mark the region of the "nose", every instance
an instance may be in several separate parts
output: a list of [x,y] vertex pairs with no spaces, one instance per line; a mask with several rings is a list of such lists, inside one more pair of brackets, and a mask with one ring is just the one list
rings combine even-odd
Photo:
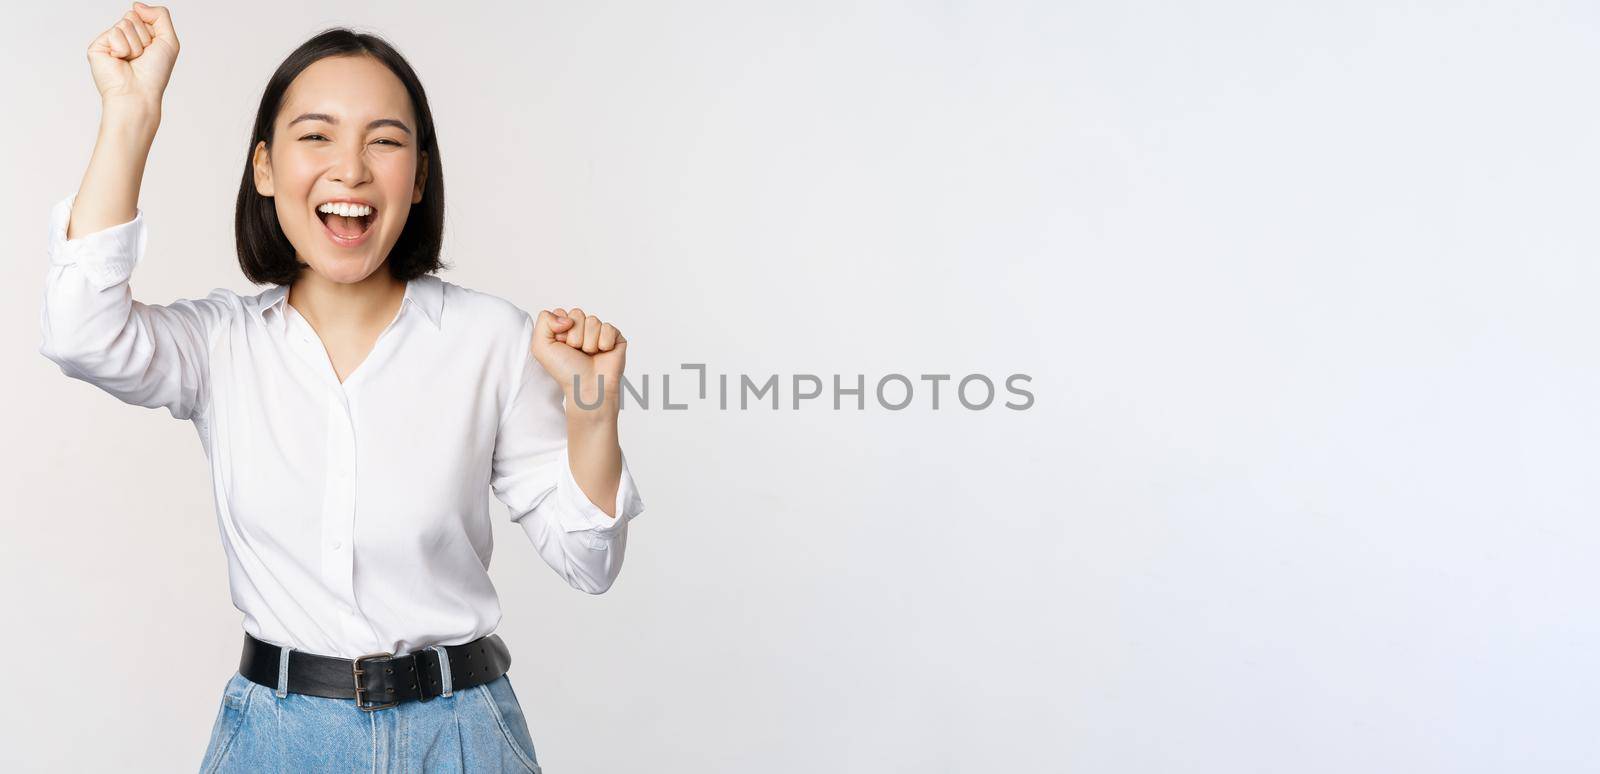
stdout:
[[347,144],[341,146],[331,170],[332,180],[340,182],[350,187],[355,187],[369,181],[370,169],[365,159],[365,146],[358,143],[353,145]]

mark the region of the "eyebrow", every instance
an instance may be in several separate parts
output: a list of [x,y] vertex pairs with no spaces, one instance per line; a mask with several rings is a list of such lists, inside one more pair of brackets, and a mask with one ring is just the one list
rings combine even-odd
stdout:
[[[368,123],[366,128],[370,130],[382,126],[393,126],[405,131],[408,135],[412,134],[411,129],[402,121],[391,118],[384,118],[374,120]],[[337,118],[328,114],[320,113],[304,113],[289,122],[289,126],[301,121],[312,120],[325,122],[337,125],[339,122]]]

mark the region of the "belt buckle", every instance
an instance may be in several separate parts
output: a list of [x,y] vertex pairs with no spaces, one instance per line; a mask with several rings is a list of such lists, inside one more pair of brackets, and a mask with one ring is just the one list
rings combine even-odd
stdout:
[[366,671],[361,668],[361,661],[368,659],[386,657],[394,657],[392,652],[383,652],[360,656],[354,659],[352,665],[352,672],[355,688],[355,700],[359,710],[369,712],[397,706],[399,702],[395,701],[387,703],[368,706],[363,703],[363,694],[368,691],[362,686],[361,677]]

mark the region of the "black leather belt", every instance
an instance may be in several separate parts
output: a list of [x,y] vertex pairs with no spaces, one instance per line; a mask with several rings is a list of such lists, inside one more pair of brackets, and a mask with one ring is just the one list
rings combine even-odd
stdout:
[[[360,710],[371,711],[391,707],[410,700],[426,701],[442,694],[443,684],[439,654],[433,650],[424,648],[400,657],[385,652],[352,659],[324,656],[296,650],[290,650],[287,679],[287,692],[330,698],[353,699]],[[465,644],[446,646],[453,692],[492,682],[507,672],[511,661],[508,648],[497,634],[491,634]],[[241,675],[254,682],[273,689],[277,689],[282,647],[256,639],[247,632],[239,669]]]

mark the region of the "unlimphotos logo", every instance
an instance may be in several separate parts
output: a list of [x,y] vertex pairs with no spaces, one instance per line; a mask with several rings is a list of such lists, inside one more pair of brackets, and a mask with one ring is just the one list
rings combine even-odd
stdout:
[[[790,375],[787,401],[782,400],[779,374],[768,374],[759,382],[748,374],[737,374],[737,389],[729,391],[729,374],[716,374],[716,409],[723,410],[780,409],[786,402],[791,410],[800,410],[804,403],[821,398],[824,394],[823,380],[816,374],[800,373]],[[878,378],[872,393],[878,406],[893,411],[903,410],[922,399],[921,407],[938,411],[950,402],[941,400],[941,384],[955,378],[950,374],[919,374],[915,380],[903,374],[889,373]],[[955,401],[968,410],[985,410],[995,403],[997,390],[995,382],[983,373],[964,375],[954,386]],[[705,363],[685,363],[680,367],[697,375],[696,403],[673,403],[670,374],[661,374],[660,409],[683,410],[710,400],[708,375]],[[866,374],[854,374],[854,386],[845,387],[840,374],[832,376],[832,410],[843,410],[847,396],[854,396],[854,410],[865,410],[867,401]],[[626,409],[630,398],[640,409],[651,410],[651,374],[644,374],[638,387],[625,373],[621,380],[619,406]],[[1018,403],[1007,401],[1000,405],[1013,410],[1027,410],[1034,405],[1034,394],[1016,384],[1031,382],[1029,374],[1013,373],[1003,379],[1006,391],[1024,400]],[[604,404],[607,387],[602,376],[597,378],[598,396],[591,404],[574,397],[579,407],[588,410]],[[582,396],[579,378],[574,375],[573,395]],[[736,407],[730,405],[730,395],[736,394]],[[917,382],[925,382],[924,389],[917,389]]]

